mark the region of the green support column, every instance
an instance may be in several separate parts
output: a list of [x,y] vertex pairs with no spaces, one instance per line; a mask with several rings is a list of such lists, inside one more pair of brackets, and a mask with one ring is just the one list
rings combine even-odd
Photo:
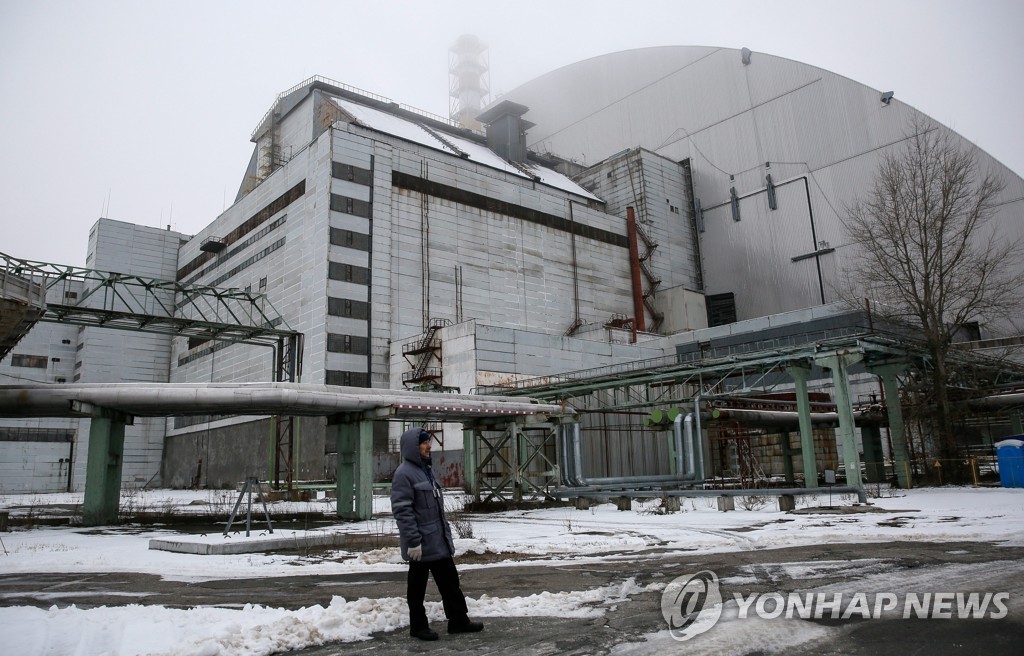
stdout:
[[464,443],[463,454],[463,479],[465,492],[473,496],[474,500],[479,501],[479,488],[477,480],[478,474],[478,457],[476,433],[475,428],[465,428],[463,432]]
[[896,477],[900,488],[909,489],[912,483],[911,478],[910,463],[905,436],[905,431],[900,400],[897,376],[906,370],[906,365],[901,363],[873,365],[869,370],[872,374],[877,376],[881,379],[885,396],[889,425],[889,433],[893,452],[891,456],[893,460]]
[[818,483],[817,463],[815,459],[814,438],[810,414],[810,406],[807,387],[807,382],[811,368],[807,365],[795,365],[786,368],[786,372],[794,379],[800,431],[801,453],[805,483],[805,487],[816,487]]
[[873,425],[863,425],[861,429],[861,435],[865,467],[865,478],[867,482],[882,482],[886,479],[880,427]]
[[848,367],[862,359],[862,354],[837,353],[831,355],[817,356],[817,363],[831,370],[835,395],[835,400],[840,424],[839,428],[843,446],[845,472],[848,486],[864,488],[860,470],[860,458],[857,445],[848,373]]
[[364,520],[372,518],[373,446],[373,421],[362,419],[347,420],[340,418],[330,418],[328,425],[328,437],[333,430],[337,445],[337,516],[342,519],[357,520]]
[[86,478],[83,505],[83,525],[90,526],[116,524],[118,517],[124,443],[125,426],[133,423],[133,417],[119,412],[74,401],[74,410],[91,415]]

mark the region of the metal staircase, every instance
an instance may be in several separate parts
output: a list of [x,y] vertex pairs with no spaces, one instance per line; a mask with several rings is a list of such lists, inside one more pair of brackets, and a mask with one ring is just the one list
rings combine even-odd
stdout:
[[653,302],[656,291],[662,281],[650,268],[650,258],[659,245],[648,234],[637,221],[636,228],[637,234],[646,249],[640,256],[640,268],[648,284],[643,293],[643,300],[645,308],[650,312],[652,319],[651,332],[657,332],[664,319],[664,314],[656,309]]
[[451,325],[451,321],[447,319],[431,319],[422,338],[406,345],[403,349],[403,356],[412,366],[412,370],[404,373],[402,377],[403,386],[411,387],[427,383],[438,387],[442,386],[442,369],[438,366],[430,366],[436,360],[439,365],[441,361],[440,355],[441,343],[437,334],[441,328]]

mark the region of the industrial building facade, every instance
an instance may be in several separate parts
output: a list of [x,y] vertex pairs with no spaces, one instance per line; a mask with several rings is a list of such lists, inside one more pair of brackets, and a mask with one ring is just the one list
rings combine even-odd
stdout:
[[[800,63],[735,49],[656,48],[604,56],[561,69],[513,91],[478,117],[489,130],[476,132],[332,81],[313,77],[281,95],[253,133],[254,151],[234,204],[193,237],[101,219],[90,234],[89,266],[194,284],[244,289],[265,294],[288,327],[304,334],[301,382],[357,387],[475,390],[531,378],[675,355],[681,347],[837,315],[844,258],[856,256],[843,239],[841,209],[867,187],[881,151],[899,144],[913,109],[839,76]],[[49,325],[35,329],[0,366],[11,377],[29,379],[25,357],[48,357],[49,382],[243,382],[272,380],[274,355],[265,347]],[[224,486],[267,471],[273,455],[275,418],[194,417],[142,420],[126,434],[125,485]],[[0,422],[0,491],[82,488],[87,421]],[[601,419],[609,440],[593,444],[590,458],[604,475],[656,474],[667,456],[664,440],[636,433],[628,419]],[[333,471],[323,420],[303,419],[298,425],[293,474],[315,480]],[[1008,182],[998,221],[1018,235],[1024,182],[983,154],[984,164],[1000,170]],[[34,473],[57,457],[57,477]],[[454,425],[438,435],[460,435]],[[57,437],[31,441],[49,430]]]

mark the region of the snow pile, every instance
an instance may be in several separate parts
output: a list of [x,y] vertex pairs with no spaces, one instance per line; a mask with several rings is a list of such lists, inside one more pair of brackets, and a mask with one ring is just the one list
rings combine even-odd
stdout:
[[[371,640],[373,633],[394,631],[408,626],[408,610],[404,598],[359,599],[351,601],[335,596],[326,608],[318,605],[293,611],[250,604],[240,609],[212,608],[177,609],[136,605],[82,609],[76,607],[41,609],[22,607],[0,609],[0,625],[19,628],[7,632],[6,653],[24,654],[115,653],[124,656],[141,654],[242,656],[269,654],[335,642]],[[621,583],[584,591],[544,592],[524,597],[466,599],[472,617],[523,617],[530,616],[584,618],[601,617],[608,608],[646,590],[631,578]],[[429,601],[425,606],[431,622],[444,622],[442,603]]]

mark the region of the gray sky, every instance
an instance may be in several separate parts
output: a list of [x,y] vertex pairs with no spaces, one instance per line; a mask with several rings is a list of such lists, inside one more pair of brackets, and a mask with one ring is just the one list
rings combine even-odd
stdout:
[[461,33],[474,33],[489,45],[492,92],[507,91],[548,71],[579,60],[619,50],[664,45],[742,47],[815,65],[885,91],[953,128],[1019,174],[1024,174],[1024,131],[1021,127],[1024,3],[1017,0],[748,1],[560,0],[500,2],[439,0],[434,2],[278,0],[215,1],[0,0],[0,116],[4,137],[0,184],[4,201],[0,216],[0,251],[22,258],[83,265],[89,228],[99,216],[194,233],[214,219],[234,198],[252,149],[249,136],[278,93],[313,75],[322,75],[437,114],[448,115],[448,48]]

